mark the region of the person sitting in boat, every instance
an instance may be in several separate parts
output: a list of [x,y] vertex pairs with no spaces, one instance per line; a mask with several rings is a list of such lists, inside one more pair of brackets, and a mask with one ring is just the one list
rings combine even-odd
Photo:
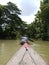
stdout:
[[28,43],[28,37],[25,35],[21,37],[21,45],[25,44],[23,43]]

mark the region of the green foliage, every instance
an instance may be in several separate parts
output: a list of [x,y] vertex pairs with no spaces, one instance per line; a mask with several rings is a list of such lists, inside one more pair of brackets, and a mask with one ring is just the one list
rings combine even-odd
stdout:
[[29,31],[29,36],[33,38],[39,38],[45,40],[49,40],[49,0],[43,0],[42,2],[41,0],[40,9],[35,16],[36,16],[35,19],[35,21],[34,22],[30,24]]
[[41,7],[41,14],[40,15],[43,21],[47,21],[48,23],[49,19],[49,4],[47,4]]
[[34,22],[30,24],[29,29],[29,35],[28,33],[29,37],[37,39],[42,37],[43,30],[43,26],[42,22],[38,22],[35,18],[35,21]]
[[[22,28],[24,28],[25,27],[25,24],[24,21],[21,20],[21,18],[19,16],[21,14],[21,10],[18,9],[18,7],[14,3],[10,2],[7,3],[8,4],[3,6],[3,5],[0,5],[0,12],[1,14],[0,14],[0,38],[2,38],[2,39],[15,39],[20,36],[23,32],[22,32]],[[8,25],[4,25],[4,23]],[[1,12],[2,12],[2,13]],[[5,27],[5,28],[4,27]],[[4,28],[4,29],[3,28]]]
[[2,13],[4,10],[4,6],[0,4],[0,18],[2,14]]

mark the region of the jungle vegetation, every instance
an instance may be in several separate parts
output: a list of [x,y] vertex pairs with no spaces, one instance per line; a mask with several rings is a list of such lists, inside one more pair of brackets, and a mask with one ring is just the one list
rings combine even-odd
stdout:
[[20,9],[16,6],[17,5],[11,2],[8,2],[7,5],[4,5],[0,4],[0,39],[16,39],[20,37],[22,35],[27,34],[28,37],[34,39],[40,39],[45,40],[49,40],[49,0],[44,0],[40,1],[40,8],[36,14],[35,15],[35,20],[30,24],[26,24],[26,23],[24,20],[23,22],[19,15],[21,15],[21,10],[18,10]]

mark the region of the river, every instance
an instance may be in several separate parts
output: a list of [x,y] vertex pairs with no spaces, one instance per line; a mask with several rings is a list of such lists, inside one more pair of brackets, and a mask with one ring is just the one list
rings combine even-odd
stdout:
[[12,56],[19,48],[20,47],[19,42],[18,40],[0,40],[0,65],[5,65],[7,62]]
[[[20,47],[20,40],[0,40],[0,65],[5,65],[8,61],[13,55]],[[36,42],[32,42],[32,47],[45,59],[48,63],[49,61],[49,41],[34,41]],[[30,43],[31,43],[31,42],[30,41]]]
[[49,63],[49,41],[45,41],[37,40],[34,42],[33,42],[32,46],[43,58],[43,59]]

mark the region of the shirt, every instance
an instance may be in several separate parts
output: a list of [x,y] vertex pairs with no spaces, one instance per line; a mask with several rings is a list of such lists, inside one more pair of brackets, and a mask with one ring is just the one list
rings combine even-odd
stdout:
[[21,39],[22,42],[27,42],[28,40],[28,38],[26,37],[22,37],[22,41]]

